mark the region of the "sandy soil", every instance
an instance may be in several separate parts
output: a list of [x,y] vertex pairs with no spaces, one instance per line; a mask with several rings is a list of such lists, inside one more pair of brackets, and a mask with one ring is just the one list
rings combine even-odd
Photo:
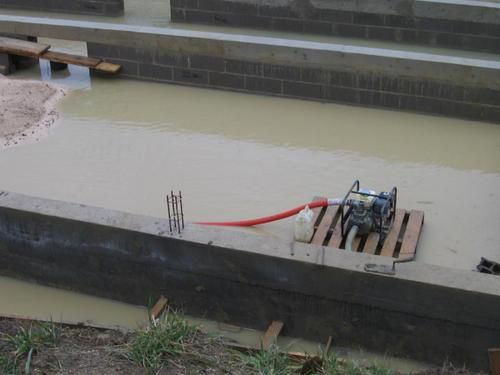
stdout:
[[54,109],[57,102],[65,95],[65,91],[61,88],[48,83],[37,81],[12,80],[0,75],[0,149],[25,143],[36,142],[41,138],[48,135],[49,129],[58,117],[58,113]]

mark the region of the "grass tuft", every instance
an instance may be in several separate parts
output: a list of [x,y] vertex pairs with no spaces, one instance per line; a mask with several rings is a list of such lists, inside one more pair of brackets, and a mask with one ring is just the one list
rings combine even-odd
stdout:
[[252,373],[262,375],[287,375],[293,373],[294,369],[288,355],[280,350],[278,346],[272,345],[266,350],[262,349],[256,353],[250,354],[242,354],[241,359],[245,367]]
[[16,358],[14,357],[8,356],[4,356],[0,355],[0,374],[5,375],[16,375],[20,374]]
[[158,320],[153,320],[146,330],[136,332],[131,341],[127,355],[129,360],[151,371],[156,372],[168,363],[172,359],[186,352],[186,346],[192,343],[199,329],[189,324],[181,315],[170,309],[167,309]]
[[18,358],[35,353],[44,347],[55,346],[58,340],[59,334],[59,328],[52,322],[48,323],[38,322],[36,323],[31,323],[28,328],[20,327],[17,333],[13,336],[7,335],[7,341],[15,350],[15,354]]
[[322,355],[321,364],[319,368],[309,374],[310,375],[394,375],[393,371],[377,365],[362,366],[352,361],[339,360],[334,354]]

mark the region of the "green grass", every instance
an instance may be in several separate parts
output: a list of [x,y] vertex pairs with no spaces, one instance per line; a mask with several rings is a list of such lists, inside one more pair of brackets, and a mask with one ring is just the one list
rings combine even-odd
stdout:
[[16,375],[20,374],[18,367],[18,365],[15,357],[11,357],[5,356],[0,355],[0,374],[5,375]]
[[323,355],[322,358],[320,367],[314,371],[313,371],[308,375],[394,375],[394,372],[383,367],[375,365],[363,366],[351,361],[339,360],[333,353],[328,355]]
[[241,360],[244,368],[248,370],[248,373],[262,375],[288,375],[297,374],[318,375],[394,375],[396,374],[392,371],[376,365],[364,366],[359,365],[351,361],[340,360],[334,355],[324,355],[317,361],[313,361],[315,365],[306,373],[302,367],[303,363],[299,363],[290,359],[285,352],[283,352],[276,346],[272,346],[267,350],[261,350],[257,353],[241,355]]
[[55,346],[59,337],[59,329],[56,325],[52,323],[35,322],[30,324],[28,328],[20,327],[18,331],[14,336],[8,335],[6,337],[7,344],[14,349],[15,358],[11,359],[7,358],[0,361],[0,369],[7,374],[15,374],[19,373],[18,365],[19,361],[25,360],[24,365],[24,371],[27,375],[30,371],[31,362],[34,354],[35,354],[44,347]]
[[133,362],[153,372],[157,371],[168,364],[169,360],[174,358],[186,352],[186,346],[192,343],[198,331],[197,327],[190,325],[182,316],[171,310],[166,310],[158,320],[151,322],[147,329],[135,333],[131,340],[126,357]]
[[281,352],[277,346],[273,345],[267,350],[262,349],[256,353],[250,355],[246,354],[242,355],[242,361],[246,368],[256,374],[263,375],[287,375],[292,373],[292,364],[286,353]]
[[20,327],[16,335],[13,336],[7,335],[7,341],[15,350],[16,357],[23,357],[39,350],[44,347],[55,346],[58,340],[59,334],[59,328],[51,322],[49,323],[37,322],[35,323],[31,323],[28,328]]

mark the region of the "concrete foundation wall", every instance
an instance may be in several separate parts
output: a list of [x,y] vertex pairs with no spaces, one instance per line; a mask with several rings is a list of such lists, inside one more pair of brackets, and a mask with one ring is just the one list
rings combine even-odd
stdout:
[[7,8],[54,12],[97,15],[102,16],[119,16],[124,14],[124,0],[34,0],[0,0],[0,8]]
[[285,323],[285,334],[321,341],[332,335],[335,345],[361,346],[372,350],[441,364],[446,358],[458,366],[464,363],[474,368],[486,370],[488,366],[487,348],[500,345],[500,278],[469,271],[461,271],[415,263],[397,265],[397,276],[385,276],[364,272],[363,267],[367,262],[384,263],[388,259],[309,245],[284,243],[276,239],[219,229],[188,225],[181,236],[169,235],[166,220],[0,192],[0,273],[137,304],[147,304],[149,297],[156,298],[162,293],[188,314],[264,330],[272,320],[280,319]]
[[282,0],[278,1],[262,0],[171,0],[171,17],[174,22],[182,22],[296,32],[360,38],[447,47],[486,52],[500,52],[500,6],[498,2],[484,1],[480,2],[463,0],[452,1],[404,0],[365,0],[361,1],[319,0]]

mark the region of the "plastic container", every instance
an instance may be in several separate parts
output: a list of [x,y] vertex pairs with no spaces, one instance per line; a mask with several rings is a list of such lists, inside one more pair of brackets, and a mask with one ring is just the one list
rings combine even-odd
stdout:
[[314,224],[313,220],[314,216],[314,212],[307,206],[301,211],[300,211],[296,217],[294,235],[295,233],[295,240],[300,242],[309,243],[313,237],[314,231]]

